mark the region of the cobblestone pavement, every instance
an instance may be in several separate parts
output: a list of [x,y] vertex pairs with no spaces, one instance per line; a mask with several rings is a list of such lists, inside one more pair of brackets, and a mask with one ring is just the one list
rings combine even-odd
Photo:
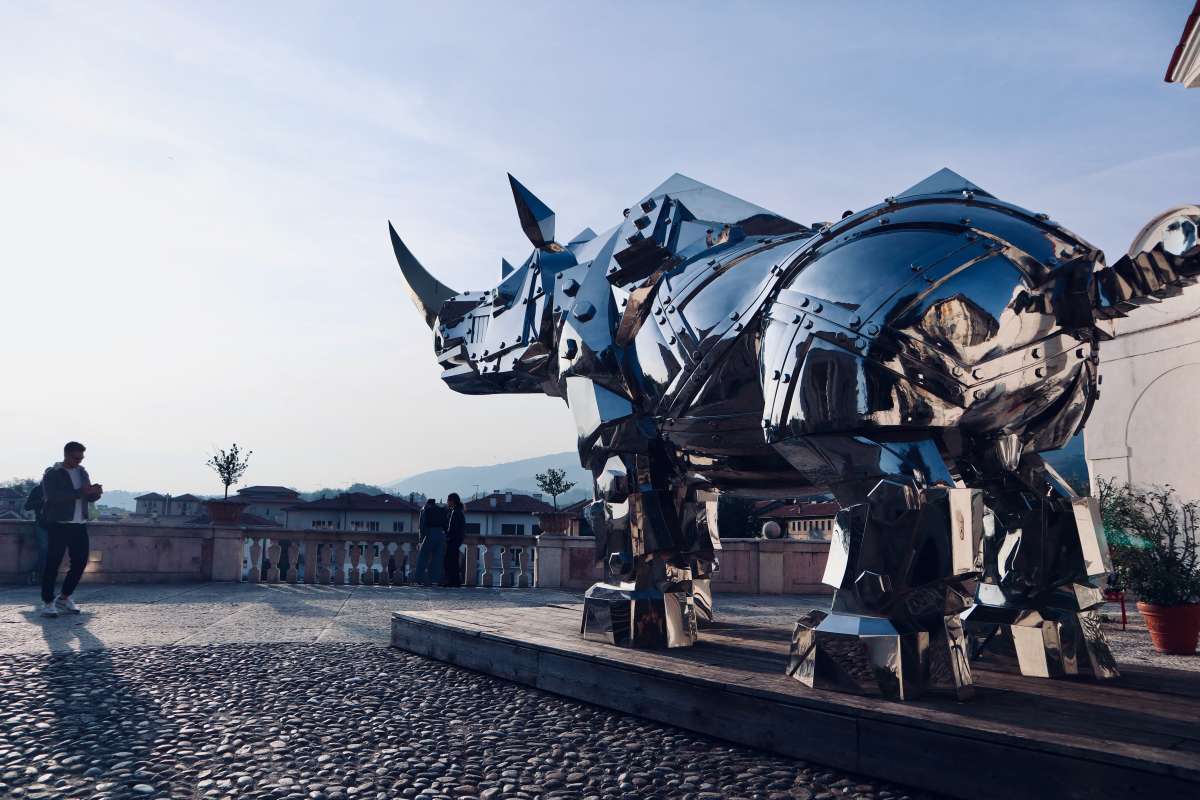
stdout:
[[0,654],[0,797],[26,798],[285,798],[289,800],[347,800],[351,798],[712,798],[912,798],[929,796],[740,747],[574,702],[369,643],[204,645],[94,648],[81,652]]
[[[36,587],[0,586],[0,653],[66,652],[101,647],[282,642],[330,643],[335,642],[362,642],[389,643],[391,611],[552,604],[582,606],[581,594],[548,590],[467,588],[453,590],[412,587],[349,587],[220,583],[181,585],[109,585],[84,583],[73,597],[84,610],[83,616],[48,619],[37,616],[38,593]],[[730,618],[749,619],[790,629],[796,618],[810,608],[827,608],[829,597],[722,595],[718,601],[720,612]]]

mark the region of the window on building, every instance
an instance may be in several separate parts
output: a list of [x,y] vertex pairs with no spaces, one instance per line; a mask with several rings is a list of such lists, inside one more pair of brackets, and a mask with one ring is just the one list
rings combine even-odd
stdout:
[[378,532],[380,529],[380,523],[377,521],[368,521],[366,524],[366,530],[373,532]]
[[405,525],[403,521],[394,521],[392,524],[392,532],[397,533],[404,532]]
[[479,535],[481,531],[480,523],[467,522],[465,525],[465,533],[473,535]]
[[525,524],[507,523],[502,523],[501,530],[502,535],[524,535],[525,531]]

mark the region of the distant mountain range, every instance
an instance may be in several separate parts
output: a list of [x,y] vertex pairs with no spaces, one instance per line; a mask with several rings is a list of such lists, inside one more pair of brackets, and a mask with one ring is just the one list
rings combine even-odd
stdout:
[[141,491],[128,491],[108,489],[106,488],[100,501],[103,505],[115,507],[132,512],[136,510],[136,503],[134,498],[148,492]]
[[[531,458],[480,466],[458,466],[423,472],[382,485],[381,489],[400,495],[416,492],[441,499],[451,492],[457,492],[467,499],[477,491],[485,494],[495,490],[540,493],[534,476],[552,467],[565,470],[569,479],[577,484],[569,493],[558,498],[561,505],[592,496],[591,472],[579,466],[577,453],[569,451]],[[1084,458],[1082,436],[1076,436],[1064,449],[1042,454],[1078,492],[1087,493],[1089,481],[1086,462]],[[147,492],[105,489],[102,504],[132,511],[136,508],[135,498]]]
[[577,484],[567,495],[560,496],[559,503],[572,502],[592,495],[592,474],[580,466],[577,452],[563,452],[554,454],[484,466],[459,466],[423,472],[383,485],[384,489],[402,495],[411,492],[420,492],[430,496],[442,498],[451,491],[466,497],[473,495],[477,489],[481,493],[510,490],[526,493],[540,493],[534,476],[552,467],[565,470],[569,479]]

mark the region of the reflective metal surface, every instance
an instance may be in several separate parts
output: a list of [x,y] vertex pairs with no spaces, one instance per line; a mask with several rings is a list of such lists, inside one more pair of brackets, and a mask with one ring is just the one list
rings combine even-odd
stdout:
[[588,228],[561,245],[550,206],[509,176],[519,223],[535,249],[516,267],[503,262],[498,286],[454,294],[425,271],[393,232],[393,247],[418,310],[433,321],[435,350],[446,384],[462,393],[538,392],[564,398],[576,420],[581,463],[594,472],[596,500],[588,511],[608,580],[588,593],[583,635],[629,646],[687,646],[713,611],[709,581],[718,564],[717,496],[790,497],[817,490],[831,491],[842,506],[825,579],[837,591],[830,615],[800,620],[790,672],[811,685],[907,698],[941,686],[965,698],[972,688],[967,653],[989,649],[1031,674],[1116,674],[1093,613],[1108,552],[1090,500],[1074,497],[1036,453],[1061,447],[1083,426],[1096,396],[1098,349],[1107,320],[1174,292],[1200,275],[1199,210],[1183,206],[1152,220],[1128,254],[1109,268],[1098,250],[1048,217],[1006,203],[947,169],[836,223],[801,224],[678,174],[626,208],[617,225],[599,234]]

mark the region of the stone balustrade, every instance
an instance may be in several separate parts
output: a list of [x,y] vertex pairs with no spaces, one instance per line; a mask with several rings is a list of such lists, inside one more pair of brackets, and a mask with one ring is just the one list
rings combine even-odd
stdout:
[[[91,549],[84,581],[116,583],[217,581],[395,587],[412,583],[416,560],[416,536],[412,533],[383,533],[173,524],[90,523]],[[590,537],[545,535],[535,536],[468,536],[461,552],[465,585],[492,587],[539,587],[581,590],[603,577],[593,558],[594,542]],[[719,570],[713,580],[714,591],[771,594],[812,594],[832,591],[820,583],[829,543],[798,540],[723,539]],[[0,583],[28,583],[38,556],[32,522],[0,520]]]
[[[722,539],[722,549],[718,554],[719,568],[713,576],[712,587],[715,592],[727,592],[757,594],[830,594],[834,590],[821,582],[830,546],[829,542],[785,538],[781,539]],[[538,537],[539,587],[583,590],[603,577],[603,570],[594,558],[594,541],[591,537],[555,536],[544,534]]]
[[[418,552],[417,537],[415,533],[375,534],[352,531],[293,530],[256,528],[244,532],[240,580],[253,583],[293,583],[327,585],[399,586],[413,583]],[[467,535],[459,551],[464,585],[471,586],[529,588],[537,585],[536,536],[479,536]]]

